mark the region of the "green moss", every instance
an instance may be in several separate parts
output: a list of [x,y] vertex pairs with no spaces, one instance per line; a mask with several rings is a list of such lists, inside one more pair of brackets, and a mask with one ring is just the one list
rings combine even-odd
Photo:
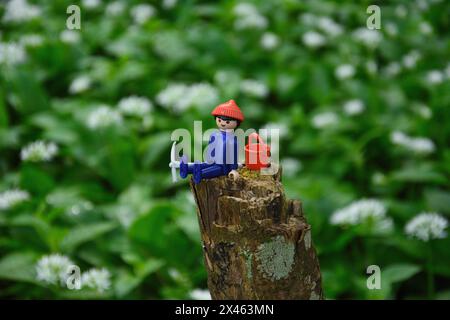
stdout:
[[246,275],[249,280],[251,280],[253,276],[252,267],[252,261],[253,255],[250,251],[246,250],[244,250],[243,249],[242,254],[245,258],[246,271]]
[[256,256],[259,262],[258,269],[263,275],[264,277],[273,281],[282,279],[287,277],[292,269],[294,261],[295,247],[293,243],[287,242],[281,235],[273,238],[268,242],[261,244],[258,249]]
[[273,179],[273,176],[271,175],[261,175],[259,170],[251,170],[245,167],[238,170],[238,171],[242,178],[243,177],[249,179],[268,180]]
[[254,179],[260,177],[260,172],[256,170],[251,170],[247,168],[243,168],[239,170],[239,174],[244,177],[247,178]]

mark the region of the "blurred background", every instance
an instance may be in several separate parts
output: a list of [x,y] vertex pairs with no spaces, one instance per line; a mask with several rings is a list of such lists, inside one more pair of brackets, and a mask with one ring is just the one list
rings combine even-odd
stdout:
[[[0,2],[0,297],[10,299],[98,298],[115,299],[151,299],[208,298],[195,206],[186,180],[173,184],[168,166],[172,129],[181,128],[193,129],[193,120],[203,120],[203,128],[216,127],[210,113],[217,104],[234,98],[247,117],[241,128],[279,128],[281,132],[280,156],[283,169],[283,181],[288,197],[302,199],[320,261],[325,295],[328,299],[450,299],[450,241],[445,231],[450,211],[450,2],[442,0],[388,1],[202,1],[198,0],[130,1],[121,0],[47,1],[13,0]],[[381,290],[368,290],[366,269],[372,264],[381,268]],[[66,28],[68,5],[77,4],[81,10],[80,31]],[[78,265],[82,288],[76,291],[67,287],[67,266]],[[368,5],[380,5],[380,30],[367,29]]]

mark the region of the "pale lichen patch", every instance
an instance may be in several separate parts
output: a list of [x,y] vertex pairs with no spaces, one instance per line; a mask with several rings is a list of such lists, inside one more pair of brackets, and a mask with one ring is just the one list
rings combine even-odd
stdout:
[[287,241],[281,236],[273,237],[270,241],[269,241],[260,245],[256,254],[256,257],[259,263],[258,270],[262,273],[264,277],[273,281],[286,278],[292,269],[294,261],[295,247],[293,243]]
[[320,298],[320,296],[314,291],[312,291],[310,296],[309,300],[319,300]]
[[305,234],[304,239],[305,249],[308,250],[310,249],[311,245],[311,234],[310,230],[307,230]]
[[253,278],[252,265],[253,252],[252,254],[249,250],[244,249],[243,251],[242,249],[242,255],[243,255],[245,259],[246,275],[249,280],[250,280]]

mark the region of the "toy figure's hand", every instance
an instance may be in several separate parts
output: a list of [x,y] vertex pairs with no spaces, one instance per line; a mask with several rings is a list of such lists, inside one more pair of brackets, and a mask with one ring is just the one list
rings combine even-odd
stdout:
[[234,179],[232,180],[237,180],[239,177],[239,173],[235,170],[233,170],[229,172],[228,177]]

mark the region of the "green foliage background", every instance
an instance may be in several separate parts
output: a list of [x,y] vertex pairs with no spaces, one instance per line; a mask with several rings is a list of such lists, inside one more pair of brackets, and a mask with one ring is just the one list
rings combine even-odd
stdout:
[[[30,200],[10,210],[0,211],[0,296],[4,298],[187,298],[194,288],[207,288],[195,210],[186,180],[173,185],[168,167],[171,131],[177,128],[192,128],[193,120],[203,120],[203,126],[214,125],[209,113],[214,106],[203,107],[192,105],[180,114],[157,103],[156,96],[171,83],[209,83],[218,89],[218,102],[235,99],[247,117],[242,128],[260,128],[269,123],[281,126],[285,133],[281,140],[280,157],[301,160],[301,170],[283,178],[288,197],[302,199],[322,268],[326,298],[427,298],[426,264],[428,244],[407,237],[404,233],[405,223],[421,211],[437,211],[448,218],[450,214],[450,82],[449,1],[380,1],[382,17],[381,40],[377,46],[369,47],[356,40],[351,31],[366,26],[368,1],[252,1],[269,21],[266,30],[252,29],[236,30],[233,9],[237,1],[179,1],[172,9],[164,9],[160,2],[150,1],[157,14],[140,26],[133,22],[129,9],[139,1],[124,1],[125,10],[114,17],[105,14],[106,0],[96,9],[82,9],[81,41],[72,44],[61,41],[59,35],[65,29],[66,9],[73,1],[52,1],[29,1],[39,4],[43,11],[39,18],[16,24],[1,22],[0,42],[18,42],[25,34],[38,34],[44,38],[42,45],[26,48],[27,61],[14,65],[0,64],[0,192],[18,186],[31,194]],[[44,284],[35,279],[35,264],[41,256],[57,252],[68,256],[84,270],[92,267],[107,268],[112,274],[112,287],[101,294],[87,290],[74,291]],[[360,198],[382,199],[395,223],[394,233],[384,236],[375,236],[360,228],[340,228],[329,223],[331,213]],[[98,105],[105,104],[115,107],[120,99],[132,95],[145,96],[155,104],[145,127],[140,119],[127,117],[121,125],[93,131],[85,126],[86,114]],[[305,13],[330,17],[344,28],[343,33],[335,37],[326,36],[326,44],[316,49],[305,46],[301,35],[314,29],[298,18]],[[436,298],[450,298],[450,240],[446,238],[432,243]],[[51,162],[31,163],[20,161],[20,148],[38,139],[56,142],[61,151]],[[431,139],[435,145],[434,153],[421,156],[391,143],[390,136],[395,129]],[[242,79],[256,79],[268,86],[269,94],[264,97],[255,97],[239,90]],[[366,266],[378,264],[383,273],[382,290],[367,290]],[[320,130],[311,124],[316,113],[329,111],[338,114],[338,123]],[[68,91],[73,78],[85,74],[94,81],[89,89],[76,95]],[[364,113],[349,117],[342,110],[343,102],[359,98],[365,105]],[[267,30],[276,34],[280,42],[277,48],[268,51],[261,46],[261,37]],[[342,80],[336,79],[335,70],[341,64],[353,64],[357,71],[353,78]],[[415,49],[422,56],[413,68],[402,67],[402,57]],[[74,216],[70,210],[86,200],[94,206]],[[427,73],[438,69],[444,77],[440,83],[430,83]],[[431,119],[421,116],[416,107],[421,102],[432,111]],[[400,70],[396,75],[384,72],[391,63],[399,63]],[[368,61],[375,62],[379,69],[371,73],[366,67]],[[389,24],[397,26],[397,35],[387,32]],[[217,71],[226,75],[225,81],[218,81]],[[425,32],[424,22],[431,26],[432,32]]]

